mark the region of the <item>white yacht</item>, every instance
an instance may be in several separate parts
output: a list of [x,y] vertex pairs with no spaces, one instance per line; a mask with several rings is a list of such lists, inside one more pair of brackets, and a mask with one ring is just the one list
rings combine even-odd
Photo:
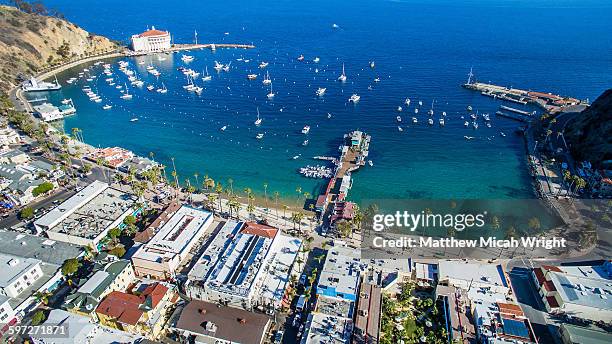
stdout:
[[227,126],[225,125],[219,129],[222,131],[225,131],[227,128]]
[[133,96],[130,93],[129,95],[128,89],[126,84],[125,87],[125,92],[121,97],[122,99],[127,100],[132,99]]
[[464,124],[465,127],[468,127],[469,126],[469,122],[467,121],[465,121]]
[[422,106],[423,105],[422,101],[420,101],[418,102],[419,106]]
[[344,82],[345,82],[347,78],[345,72],[345,67],[343,62],[342,69],[342,73],[338,78],[339,81]]
[[162,88],[158,88],[157,91],[159,93],[163,94],[167,93],[168,90],[167,89],[164,83],[162,83]]
[[155,87],[153,85],[149,85],[145,88],[149,91],[154,91]]
[[398,106],[397,110],[398,112],[402,112],[403,110],[401,106]]
[[182,61],[185,62],[190,62],[194,60],[194,57],[192,56],[183,54],[181,58]]
[[397,122],[402,122],[402,120],[401,116],[397,116],[396,118]]
[[404,129],[400,126],[396,127],[398,128],[398,131],[402,132],[403,130]]
[[418,124],[418,119],[416,117],[412,117],[412,122],[416,124],[417,122]]
[[382,80],[378,77],[376,77],[373,81],[376,83],[380,82]]
[[502,137],[506,137],[506,134],[502,132],[500,132],[500,134]]
[[130,122],[135,122],[139,120],[137,119],[139,118],[135,117],[131,119],[130,118]]
[[406,98],[404,102],[406,105],[406,106],[410,106],[410,104],[411,100],[408,98]]
[[477,122],[473,122],[472,124],[474,129],[478,129],[478,125],[479,126]]
[[215,63],[214,69],[219,72],[220,71],[223,69],[224,65],[219,63],[218,61],[214,61]]
[[434,123],[433,119],[431,117],[430,119],[429,117],[428,122],[429,125],[433,125]]
[[269,74],[270,73],[266,72],[266,75],[262,82],[264,85],[268,85],[272,82],[269,76]]
[[202,76],[202,81],[210,81],[212,78],[213,77],[209,75],[207,68],[207,65],[205,68],[205,73],[203,77]]
[[72,99],[64,99],[60,102],[64,105],[66,105],[72,103]]
[[257,118],[255,122],[253,123],[257,126],[261,125],[262,121],[262,119],[260,117],[259,111],[257,107]]
[[301,132],[303,134],[308,134],[310,130],[310,126],[306,125],[307,126],[304,126]]
[[326,91],[326,88],[318,88],[316,92],[316,95],[319,96],[323,96]]
[[305,59],[304,56],[305,55],[301,55],[296,59],[299,61],[303,61]]
[[113,107],[111,105],[107,104],[103,106],[102,109],[105,110],[109,110]]
[[414,111],[415,114],[418,114],[419,113],[419,109],[417,108],[415,108]]
[[445,121],[444,118],[440,118],[439,121],[440,126],[444,126],[445,125]]
[[222,68],[223,71],[228,72],[229,72],[231,63],[230,61],[230,64],[224,65]]
[[273,91],[273,87],[271,82],[270,84],[270,92],[267,94],[267,98],[270,99],[274,98],[275,94]]
[[303,146],[307,146],[309,144],[309,140],[304,140],[302,144]]
[[256,135],[256,139],[261,139],[265,136],[264,135],[263,133],[259,133]]
[[259,64],[259,68],[263,69],[265,68],[270,64],[267,62],[263,62],[263,61]]
[[360,98],[360,96],[356,94],[354,94],[349,98],[349,102],[351,102],[355,103],[359,102]]
[[373,69],[375,66],[375,62],[374,61],[370,61],[369,65],[371,66],[369,67]]
[[315,57],[313,60],[314,63],[319,63],[320,62],[320,58],[319,57]]
[[248,74],[247,77],[247,79],[251,80],[255,80],[257,78],[257,74]]

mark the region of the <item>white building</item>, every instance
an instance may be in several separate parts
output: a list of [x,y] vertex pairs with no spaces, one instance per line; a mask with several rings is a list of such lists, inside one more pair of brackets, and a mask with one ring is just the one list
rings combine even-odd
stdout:
[[279,230],[270,226],[253,223],[228,221],[220,230],[199,258],[188,275],[187,293],[193,298],[215,303],[220,303],[233,307],[250,310],[256,307],[273,311],[282,307],[288,282],[302,242],[298,239],[281,234]]
[[16,144],[20,143],[21,139],[20,135],[12,128],[8,126],[5,127],[0,129],[0,146],[3,146]]
[[36,259],[26,258],[3,254],[0,254],[0,293],[9,297],[17,297],[26,289],[44,275],[41,269],[41,261]]
[[97,344],[120,343],[137,343],[143,340],[141,336],[113,329],[92,323],[90,318],[78,315],[59,309],[52,309],[44,325],[57,326],[60,324],[65,332],[60,336],[59,335],[52,338],[38,333],[31,336],[35,344],[65,344],[82,343]]
[[10,321],[14,319],[15,315],[15,312],[9,302],[10,298],[9,297],[4,295],[0,295],[0,323],[5,324],[9,323]]
[[495,265],[484,262],[473,261],[447,260],[443,260],[439,262],[438,270],[439,278],[439,284],[452,286],[466,290],[485,288],[493,292],[507,295],[510,289],[505,274],[501,265]]
[[140,210],[135,208],[137,197],[119,190],[111,188],[107,183],[95,181],[50,211],[34,223],[35,228],[40,232],[45,232],[50,239],[95,248],[98,244],[107,234],[109,230],[115,227],[121,227],[125,217],[135,214]]
[[187,259],[190,252],[209,229],[213,222],[213,217],[210,212],[183,205],[179,208],[148,242],[140,247],[132,257],[135,272],[137,276],[144,277],[149,277],[164,280],[173,278],[179,267]]
[[156,30],[154,26],[150,29],[140,34],[133,35],[131,38],[132,42],[132,49],[137,52],[156,52],[169,50],[171,46],[171,34],[167,31]]
[[539,294],[548,312],[554,312],[565,313],[574,317],[592,320],[608,322],[612,321],[612,284],[611,263],[607,262],[598,266],[543,266],[532,271],[532,278],[538,289]]

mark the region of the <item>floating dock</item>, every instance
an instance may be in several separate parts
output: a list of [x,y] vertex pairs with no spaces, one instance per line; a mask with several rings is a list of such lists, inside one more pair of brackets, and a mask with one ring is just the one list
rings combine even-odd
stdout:
[[530,112],[521,110],[506,106],[502,105],[501,104],[500,109],[509,111],[523,115],[527,116],[531,116],[534,115],[535,111],[534,112]]
[[529,119],[521,115],[510,113],[506,113],[501,111],[497,111],[496,114],[497,115],[503,117],[504,117],[518,121],[523,122],[529,122]]

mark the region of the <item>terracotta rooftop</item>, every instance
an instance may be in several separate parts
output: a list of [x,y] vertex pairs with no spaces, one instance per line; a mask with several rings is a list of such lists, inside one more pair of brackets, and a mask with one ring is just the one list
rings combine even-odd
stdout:
[[164,36],[168,34],[169,33],[164,31],[153,29],[151,29],[140,34],[139,37],[151,37],[160,36]]
[[509,314],[517,316],[524,316],[524,314],[522,310],[519,306],[515,304],[505,303],[498,302],[497,304],[500,310],[500,313],[507,314]]
[[96,313],[105,315],[111,317],[124,324],[136,325],[143,314],[145,310],[155,308],[163,298],[169,288],[159,283],[154,283],[147,286],[140,296],[117,291],[113,291],[103,299],[96,310]]
[[272,239],[277,235],[278,229],[267,225],[259,224],[252,222],[246,222],[244,228],[239,232],[243,234],[248,234],[255,235],[267,238]]

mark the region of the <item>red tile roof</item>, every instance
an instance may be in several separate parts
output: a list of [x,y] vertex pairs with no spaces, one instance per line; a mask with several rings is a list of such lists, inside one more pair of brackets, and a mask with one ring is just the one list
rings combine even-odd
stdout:
[[154,283],[147,286],[141,295],[137,295],[114,291],[107,295],[102,301],[96,309],[96,313],[105,315],[115,319],[122,324],[136,325],[144,312],[141,306],[150,298],[151,307],[155,308],[163,298],[169,288],[159,283]]
[[246,222],[245,227],[239,232],[243,234],[248,234],[255,235],[267,238],[272,239],[277,235],[278,229],[267,225],[259,224],[251,222]]
[[139,35],[139,37],[147,37],[164,36],[168,34],[168,33],[164,31],[158,30],[152,29],[154,30],[149,30],[144,32]]
[[142,299],[138,296],[117,291],[114,291],[105,297],[96,309],[96,313],[108,316],[117,320],[118,322],[131,325],[136,325],[143,313],[139,308]]
[[505,303],[498,302],[497,304],[500,310],[500,313],[509,314],[511,314],[517,316],[524,316],[524,314],[522,310],[519,306],[515,304]]

